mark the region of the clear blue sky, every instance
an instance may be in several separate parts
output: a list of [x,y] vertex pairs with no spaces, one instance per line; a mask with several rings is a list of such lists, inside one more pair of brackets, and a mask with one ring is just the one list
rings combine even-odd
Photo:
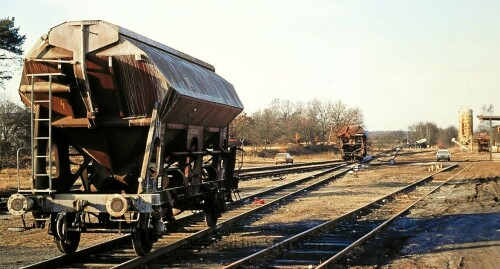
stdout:
[[[362,109],[368,130],[403,130],[416,121],[431,121],[444,128],[458,123],[458,111],[462,108],[472,108],[475,115],[482,113],[481,106],[493,103],[496,113],[500,113],[500,1],[441,1],[437,0],[399,1],[339,1],[335,0],[317,1],[266,1],[195,1],[177,0],[155,1],[89,1],[53,0],[35,1],[1,0],[0,5],[0,17],[16,17],[16,24],[27,37],[25,51],[29,50],[37,38],[54,26],[66,21],[93,19],[105,20],[131,30],[213,64],[219,74],[235,85],[248,114],[267,106],[275,98],[306,102],[315,98],[323,100],[339,100]],[[7,90],[16,101],[18,80],[14,80]]]

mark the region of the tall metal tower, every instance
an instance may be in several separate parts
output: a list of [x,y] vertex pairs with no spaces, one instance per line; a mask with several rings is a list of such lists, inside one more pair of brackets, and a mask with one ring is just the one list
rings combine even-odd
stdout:
[[468,151],[472,152],[473,142],[473,110],[471,109],[463,109],[459,111],[459,115],[458,138],[458,142],[460,143],[461,147],[462,148],[466,149],[467,147]]

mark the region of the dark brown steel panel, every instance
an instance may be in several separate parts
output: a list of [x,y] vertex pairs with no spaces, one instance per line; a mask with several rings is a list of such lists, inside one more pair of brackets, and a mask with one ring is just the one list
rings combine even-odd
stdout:
[[[65,116],[69,116],[73,117],[73,112],[72,107],[67,98],[58,96],[59,95],[52,94],[52,111],[62,115]],[[46,100],[49,98],[47,93],[35,93],[34,99],[37,100]],[[48,108],[48,103],[41,103],[42,106]],[[57,115],[52,115],[57,118],[59,116]]]
[[117,103],[116,94],[117,88],[115,84],[112,75],[109,71],[108,63],[108,59],[106,58],[92,56],[88,56],[86,64],[90,88],[93,94],[93,98],[99,114],[110,115],[119,115],[120,113],[119,104]]
[[135,56],[115,56],[113,62],[116,73],[116,78],[119,85],[121,96],[123,97],[128,117],[150,116],[155,102],[160,102],[162,93],[160,92],[162,82],[157,71],[152,65],[145,61],[139,60],[141,61],[135,60]]
[[[180,95],[189,97],[200,100],[227,106],[241,113],[243,106],[236,93],[233,86],[228,82],[211,70],[190,62],[184,59],[180,58],[160,49],[132,39],[127,40],[144,51],[151,61],[167,81],[170,87],[177,91]],[[217,123],[226,126],[229,122]]]

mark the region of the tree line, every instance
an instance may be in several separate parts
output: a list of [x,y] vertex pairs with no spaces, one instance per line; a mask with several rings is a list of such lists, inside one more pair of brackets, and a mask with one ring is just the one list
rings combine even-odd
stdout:
[[[349,107],[341,101],[323,101],[315,99],[306,103],[275,99],[265,108],[249,114],[245,113],[240,114],[231,124],[229,130],[230,138],[238,140],[243,145],[253,145],[266,147],[271,144],[284,144],[288,143],[312,145],[319,143],[337,143],[337,134],[343,126],[356,124],[363,125],[363,113],[358,107]],[[442,129],[432,122],[417,122],[408,126],[407,130],[367,132],[372,145],[380,147],[394,147],[426,138],[427,144],[440,147],[453,147],[452,138],[457,138],[458,131],[456,126],[450,126]]]
[[388,131],[370,132],[370,139],[372,144],[382,148],[387,148],[404,145],[410,143],[423,139],[427,139],[426,145],[436,146],[440,148],[446,148],[454,146],[451,138],[457,138],[458,132],[457,127],[453,126],[450,126],[446,128],[441,128],[432,122],[417,122],[410,125],[407,130]]
[[232,139],[236,139],[244,145],[261,145],[265,147],[270,144],[281,143],[304,143],[307,145],[332,142],[336,142],[337,138],[336,135],[343,126],[354,124],[363,124],[363,115],[361,110],[356,107],[349,107],[341,101],[323,101],[315,99],[306,103],[302,102],[293,102],[289,100],[274,99],[268,107],[250,114],[242,113],[231,123],[229,132]]

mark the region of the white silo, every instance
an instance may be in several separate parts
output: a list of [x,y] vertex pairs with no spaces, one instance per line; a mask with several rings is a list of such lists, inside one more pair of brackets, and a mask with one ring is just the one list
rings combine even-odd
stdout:
[[463,109],[459,111],[459,116],[458,137],[458,141],[462,146],[467,148],[471,151],[472,151],[473,139],[473,110],[471,109]]

